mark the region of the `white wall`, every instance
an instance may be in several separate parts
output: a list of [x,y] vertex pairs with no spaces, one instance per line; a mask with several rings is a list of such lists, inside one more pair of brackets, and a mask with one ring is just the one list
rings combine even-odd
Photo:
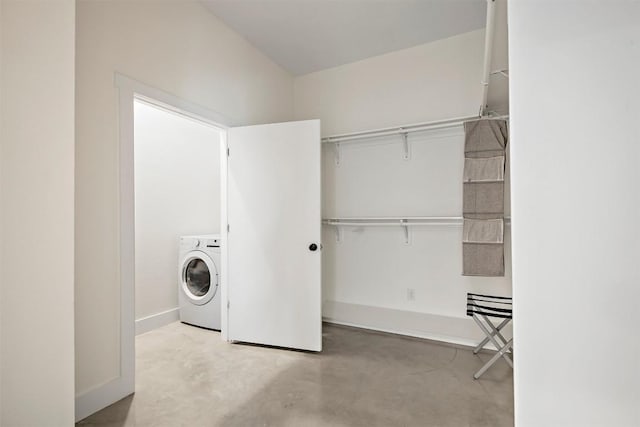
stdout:
[[[134,141],[135,153],[135,241],[136,245],[135,270],[135,316],[139,325],[158,323],[146,318],[178,308],[178,238],[183,235],[220,233],[220,132],[213,127],[136,100]],[[176,318],[177,310],[170,316],[156,316],[156,318]]]
[[622,0],[606,2],[552,1],[511,3],[509,15],[510,35],[513,246],[513,276],[515,307],[515,418],[517,426],[640,426],[640,342],[638,338],[640,285],[640,130],[640,2]]
[[[473,343],[482,334],[465,314],[466,292],[483,292],[510,296],[509,236],[507,232],[507,270],[504,278],[462,277],[461,226],[412,228],[411,244],[406,246],[401,228],[346,228],[343,241],[336,244],[334,228],[325,226],[323,238],[323,315],[329,320],[467,344]],[[295,114],[298,119],[321,118],[323,136],[334,134],[478,114],[482,93],[481,79],[484,48],[484,29],[304,76],[294,79]],[[397,136],[380,138],[364,143],[342,145],[340,167],[335,165],[333,146],[325,146],[323,152],[323,217],[374,216],[461,216],[462,204],[463,130],[459,129],[410,135],[411,160],[403,161],[401,139]],[[507,51],[496,48],[496,56],[504,63]],[[408,300],[407,288],[415,289],[415,300]],[[498,96],[494,96],[503,106],[507,103]]]
[[[1,1],[0,4],[0,177],[2,177],[2,150],[4,134],[2,121],[4,100],[3,95],[3,76],[4,72],[3,65],[3,35],[2,28],[4,25],[2,24],[3,8]],[[2,290],[3,276],[2,261],[3,245],[0,243],[0,322],[2,318]],[[2,185],[0,183],[0,242],[3,241],[3,213]],[[0,384],[2,384],[2,374],[3,370],[2,357],[3,342],[2,335],[2,328],[0,323]],[[0,414],[2,413],[2,408],[3,402],[1,385],[0,387]],[[2,416],[0,415],[0,424],[2,421]]]
[[35,1],[31,2],[4,0],[0,3],[1,24],[0,145],[0,188],[2,212],[0,227],[0,287],[1,314],[0,325],[1,349],[0,424],[6,426],[70,426],[74,420],[73,252],[74,248],[73,212],[74,188],[74,26],[75,4],[73,0]]
[[[457,117],[478,114],[481,102],[482,90],[481,82],[484,51],[484,29],[452,37],[298,77],[294,81],[294,110],[297,119],[322,118],[322,135],[329,135]],[[492,62],[492,70],[508,69],[507,0],[497,0]],[[501,114],[508,114],[508,80],[501,76],[495,75],[490,78],[489,103],[490,109]]]
[[77,6],[77,19],[76,202],[76,393],[80,396],[119,377],[119,296],[118,187],[117,92],[114,86],[114,72],[118,71],[149,85],[224,115],[234,124],[248,124],[289,120],[292,116],[292,77],[224,25],[198,2],[156,1],[152,2],[132,1],[121,2],[79,0]]
[[297,119],[321,118],[323,135],[328,135],[443,119],[477,114],[481,102],[482,88],[478,82],[481,78],[484,43],[484,30],[478,30],[469,33],[371,58],[296,78],[294,82],[295,115]]

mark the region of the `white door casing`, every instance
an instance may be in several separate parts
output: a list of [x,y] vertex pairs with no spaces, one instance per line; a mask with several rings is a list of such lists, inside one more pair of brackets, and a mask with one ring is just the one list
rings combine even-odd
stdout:
[[[135,289],[134,285],[135,247],[134,148],[134,100],[139,99],[159,107],[210,125],[220,130],[221,134],[220,142],[222,152],[226,152],[225,138],[228,125],[232,124],[231,120],[215,112],[196,104],[140,82],[116,72],[113,80],[118,92],[119,150],[119,207],[120,229],[119,234],[120,305],[119,324],[120,340],[119,375],[110,381],[78,395],[75,402],[76,422],[133,393],[135,388],[135,310],[134,303]],[[221,163],[222,173],[221,179],[222,197],[221,222],[226,225],[226,211],[224,207],[226,168],[226,162],[224,156]],[[225,271],[225,253],[222,254],[221,276]],[[223,328],[226,319],[222,318]],[[221,296],[224,298],[224,287]]]

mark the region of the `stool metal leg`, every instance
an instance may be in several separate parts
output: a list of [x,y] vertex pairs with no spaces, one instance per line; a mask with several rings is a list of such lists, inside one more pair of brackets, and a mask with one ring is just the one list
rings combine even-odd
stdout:
[[[475,314],[472,317],[483,331],[487,337],[494,345],[498,351],[498,357],[502,356],[509,365],[510,367],[514,367],[512,361],[508,355],[506,354],[506,350],[503,352],[500,351],[508,346],[506,345],[502,345],[497,342],[492,333],[480,320]],[[511,339],[507,344],[513,340]]]
[[492,331],[494,337],[496,337],[500,338],[501,342],[501,346],[506,344],[508,342],[500,332],[500,330],[512,319],[506,319],[500,324],[498,328],[496,328],[486,315],[482,315],[483,318]]
[[474,379],[477,379],[491,366],[502,356],[505,356],[507,351],[512,348],[513,344],[513,339],[510,339],[506,344],[506,345],[499,350],[481,369],[474,374]]
[[[485,315],[484,317],[486,322],[491,326],[494,331],[492,334],[495,335],[497,334],[502,340],[503,346],[507,342],[505,338],[499,333],[512,319],[505,319],[499,324],[497,328],[493,326],[493,325]],[[478,345],[474,350],[473,353],[476,354],[491,340],[486,336]]]

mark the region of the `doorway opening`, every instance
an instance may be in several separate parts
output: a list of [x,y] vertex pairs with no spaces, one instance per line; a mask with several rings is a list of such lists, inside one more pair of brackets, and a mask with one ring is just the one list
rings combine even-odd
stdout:
[[[120,334],[119,375],[109,382],[78,399],[76,415],[77,419],[81,419],[114,402],[135,392],[135,352],[136,320],[141,316],[136,314],[135,300],[136,253],[135,242],[136,230],[135,145],[135,109],[142,103],[184,120],[197,123],[201,126],[207,126],[219,134],[211,141],[219,146],[220,200],[219,223],[227,224],[226,203],[226,180],[227,124],[231,122],[222,115],[158,89],[152,87],[116,72],[114,81],[118,91],[119,149],[119,264],[120,292],[119,333]],[[175,306],[153,320],[146,319],[147,327],[153,327],[153,321],[165,322],[167,317],[175,317]],[[226,241],[226,229],[215,223],[216,219],[212,218],[212,226],[220,230],[222,242]],[[226,254],[223,245],[221,252],[221,276],[224,277]],[[178,295],[177,267],[173,271],[175,295]],[[226,300],[226,291],[223,283],[220,296],[222,300]],[[175,267],[178,261],[176,257],[171,264]],[[182,202],[186,210],[190,203]],[[226,319],[222,318],[222,330]],[[155,191],[165,190],[159,186]]]
[[[151,115],[167,113],[211,127],[217,136],[208,138],[219,143],[220,212],[218,225],[220,260],[219,268],[187,257],[182,262],[165,253],[165,260],[172,265],[175,295],[179,295],[179,277],[197,287],[208,281],[210,291],[213,270],[217,270],[221,307],[220,338],[224,340],[320,351],[322,347],[321,284],[320,139],[320,122],[315,120],[227,128],[230,121],[207,109],[116,73],[119,101],[119,161],[120,219],[119,223],[120,322],[120,375],[86,396],[79,404],[78,420],[135,392],[136,320],[140,331],[145,330],[141,322],[153,326],[154,321],[140,313],[148,303],[140,302],[136,315],[136,252],[136,237],[147,232],[136,233],[136,226],[145,228],[168,221],[154,216],[153,212],[182,212],[180,208],[188,209],[193,199],[199,197],[198,187],[190,197],[174,196],[182,201],[168,209],[171,199],[161,203],[153,198],[145,203],[150,205],[151,218],[143,219],[136,204],[143,191],[135,188],[136,179],[151,181],[150,190],[156,197],[165,196],[169,187],[176,187],[171,180],[159,186],[153,179],[137,177],[136,143],[136,112],[145,111]],[[229,275],[238,283],[243,278],[237,273],[250,271],[260,280],[251,280],[251,288],[234,286],[234,301],[229,298]],[[160,129],[168,119],[164,116],[148,127],[155,138],[166,138],[170,131]],[[195,290],[187,284],[194,301],[208,301],[205,287]],[[181,231],[190,234],[215,232],[213,221],[202,225],[203,230]],[[175,307],[159,313],[159,324],[175,317]],[[260,261],[259,269],[246,265],[247,258]],[[163,174],[175,165],[170,162],[160,168]],[[228,328],[232,318],[229,314],[229,306],[235,314],[233,327]],[[200,177],[195,187],[214,178]],[[228,257],[230,245],[238,256]],[[157,229],[146,237],[159,238]],[[194,245],[204,244],[207,249],[210,243],[199,240]],[[163,156],[174,161],[182,155]],[[199,155],[192,154],[184,157],[191,160]],[[187,266],[177,274],[180,265]],[[165,240],[178,240],[176,235]]]
[[[146,332],[180,319],[202,327],[221,330],[220,315],[221,293],[219,289],[221,213],[221,130],[209,124],[161,107],[142,99],[134,99],[134,168],[135,202],[135,307],[136,335]],[[219,244],[206,245],[203,236],[211,236]]]

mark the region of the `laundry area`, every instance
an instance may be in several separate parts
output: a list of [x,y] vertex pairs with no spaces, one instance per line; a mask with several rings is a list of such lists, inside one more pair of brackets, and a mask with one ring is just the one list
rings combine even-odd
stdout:
[[135,267],[136,335],[179,319],[193,325],[217,330],[221,328],[220,266],[221,160],[221,135],[218,129],[147,102],[136,100],[134,104],[135,208]]
[[[638,426],[639,345],[636,337],[640,208],[637,117],[640,110],[640,1],[595,2],[512,0],[54,0],[43,1],[1,0],[0,238],[0,426],[475,426]],[[33,243],[49,250],[34,263]],[[23,298],[27,287],[39,298]]]

